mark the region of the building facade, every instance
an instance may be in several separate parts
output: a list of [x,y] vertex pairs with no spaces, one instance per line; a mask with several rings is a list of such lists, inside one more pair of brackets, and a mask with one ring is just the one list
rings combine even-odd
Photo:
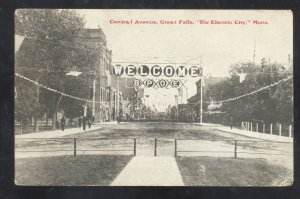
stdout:
[[112,76],[112,51],[107,46],[107,42],[106,37],[104,33],[101,28],[96,29],[85,29],[83,36],[85,43],[89,44],[96,49],[97,57],[97,66],[98,70],[93,77],[93,87],[95,97],[94,101],[95,101],[94,105],[89,103],[90,108],[93,109],[94,119],[96,123],[102,122],[115,121],[120,115],[122,111],[122,94],[119,88],[119,81],[118,77]]
[[[210,115],[216,113],[211,111],[217,107],[214,103],[215,99],[217,99],[218,93],[215,93],[213,89],[212,90],[212,86],[222,81],[227,79],[227,77],[205,77],[203,81],[202,93],[203,95],[202,99],[203,101],[203,122],[210,122],[210,118],[214,117]],[[188,111],[192,111],[192,115],[190,118],[195,122],[199,122],[200,105],[201,91],[201,82],[200,80],[196,82],[197,89],[197,93],[195,95],[188,99],[188,104],[191,106],[188,106],[192,108]]]

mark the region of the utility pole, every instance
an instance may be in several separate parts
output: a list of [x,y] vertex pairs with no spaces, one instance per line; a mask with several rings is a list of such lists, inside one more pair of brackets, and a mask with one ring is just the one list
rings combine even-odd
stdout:
[[254,44],[254,49],[253,56],[253,60],[252,63],[254,67],[255,64],[255,60],[256,46],[256,39],[255,37]]
[[95,119],[95,100],[96,86],[96,81],[94,78],[93,83],[93,97],[92,101],[93,99],[92,108],[92,115],[94,121]]
[[178,120],[178,96],[176,94],[175,96],[176,110],[176,117]]
[[99,64],[99,99],[100,97],[99,102],[100,100],[99,107],[99,111],[100,109],[99,114],[99,121],[101,124],[102,116],[102,99],[101,99],[104,94],[102,91],[101,86],[101,54],[102,50],[100,49]]
[[201,125],[203,121],[203,104],[202,106],[203,102],[203,76],[202,74],[200,81],[200,85],[201,83],[200,88],[200,112],[199,117],[200,121],[199,121]]
[[[39,131],[38,116],[38,109],[37,109],[34,116],[34,123],[35,131],[37,132]],[[36,103],[39,107],[39,102],[40,90],[39,85],[36,85],[36,95],[37,93],[36,99],[37,97],[36,102]]]
[[119,87],[119,76],[117,76],[117,97],[116,95],[117,99],[116,97],[117,104],[116,108],[117,107],[116,111],[117,109],[116,114],[117,118],[120,116],[119,113],[120,106],[119,108],[120,102],[118,101],[120,101],[119,97],[120,99],[119,94],[120,96]]
[[202,59],[201,58],[200,67],[199,69],[201,74],[200,75],[201,79],[200,77],[200,103],[199,118],[200,121],[199,121],[201,125],[203,122],[203,92],[204,76],[203,67],[202,63]]
[[188,103],[188,88],[186,86],[186,100]]

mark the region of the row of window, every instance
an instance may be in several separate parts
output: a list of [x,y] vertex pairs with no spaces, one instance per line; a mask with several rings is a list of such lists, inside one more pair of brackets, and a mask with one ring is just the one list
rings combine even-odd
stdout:
[[[103,101],[110,101],[110,90],[102,88],[100,88],[100,100]],[[112,97],[114,102],[115,100],[116,102],[116,92],[113,92]],[[122,99],[122,94],[119,94],[119,99]]]

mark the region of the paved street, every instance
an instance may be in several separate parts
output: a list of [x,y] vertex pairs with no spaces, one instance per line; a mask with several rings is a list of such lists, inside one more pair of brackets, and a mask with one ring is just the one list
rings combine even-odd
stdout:
[[[281,175],[287,175],[291,176],[291,172],[293,166],[292,151],[292,143],[288,142],[276,142],[268,140],[253,138],[246,136],[229,132],[218,130],[218,126],[201,126],[192,124],[157,122],[147,123],[143,122],[129,123],[101,125],[91,131],[81,132],[76,132],[76,143],[74,143],[74,135],[70,134],[60,137],[43,139],[41,135],[37,138],[31,137],[26,138],[16,137],[16,160],[17,164],[29,161],[38,161],[40,165],[43,158],[68,157],[73,157],[75,147],[77,158],[88,157],[99,157],[99,160],[108,155],[115,156],[132,157],[135,148],[136,157],[129,161],[123,169],[120,167],[113,179],[111,176],[107,182],[111,181],[113,185],[142,185],[146,186],[165,185],[174,185],[179,186],[184,185],[219,185],[227,175],[231,175],[228,170],[223,172],[223,168],[218,169],[219,175],[224,176],[220,179],[212,181],[214,178],[207,179],[208,172],[217,164],[222,162],[221,167],[237,168],[242,165],[249,165],[249,168],[242,167],[249,171],[254,168],[269,168],[271,177],[267,183],[273,183],[274,174],[284,181],[288,180],[289,184],[291,178],[286,179]],[[247,180],[241,183],[247,185],[259,184],[255,176],[254,180]],[[202,180],[191,178],[190,175],[202,176],[205,175]],[[236,150],[237,159],[234,158],[235,154],[235,140],[238,140]],[[101,163],[107,165],[115,164],[113,162]],[[259,176],[258,173],[263,172],[258,169],[256,174],[250,174]],[[134,138],[136,141],[136,147],[134,147]],[[238,183],[235,178],[232,183]],[[276,181],[275,184],[283,184]],[[97,167],[95,164],[92,169]],[[175,139],[177,140],[175,148]],[[235,172],[244,172],[236,170]],[[208,174],[213,176],[216,174]]]
[[[265,158],[271,161],[279,163],[284,160],[285,164],[292,165],[292,143],[283,143],[254,138],[247,136],[217,130],[218,126],[201,126],[181,123],[151,122],[147,123],[143,122],[138,122],[134,123],[129,123],[106,125],[99,125],[96,130],[83,132],[82,131],[76,132],[77,141],[76,146],[77,154],[104,154],[133,155],[134,151],[134,137],[136,140],[136,156],[154,156],[155,150],[155,138],[157,139],[156,146],[156,156],[175,156],[175,139],[177,139],[177,156],[201,156],[224,157],[234,157],[234,140],[237,140],[237,156],[251,158]],[[33,151],[31,152],[16,152],[16,157],[28,157],[62,155],[73,155],[74,135],[70,134],[57,138],[43,139],[40,132],[38,139],[31,138],[33,139],[23,139],[19,137],[16,140],[16,151]],[[49,137],[49,132],[45,138]]]

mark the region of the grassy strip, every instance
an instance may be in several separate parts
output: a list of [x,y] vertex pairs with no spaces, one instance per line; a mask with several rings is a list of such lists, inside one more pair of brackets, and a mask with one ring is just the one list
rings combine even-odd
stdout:
[[73,185],[81,186],[92,185],[108,186],[112,182],[132,158],[132,156],[89,155],[82,155],[77,156],[66,156],[46,157],[32,158],[16,159],[15,164],[15,183],[18,185],[54,185],[58,186]]
[[[292,184],[292,178],[291,171],[283,167],[268,164],[264,159],[246,159],[240,158],[236,159],[232,158],[204,157],[177,157],[176,160],[185,185],[188,186],[288,186]],[[278,181],[282,181],[284,183],[278,183]]]

